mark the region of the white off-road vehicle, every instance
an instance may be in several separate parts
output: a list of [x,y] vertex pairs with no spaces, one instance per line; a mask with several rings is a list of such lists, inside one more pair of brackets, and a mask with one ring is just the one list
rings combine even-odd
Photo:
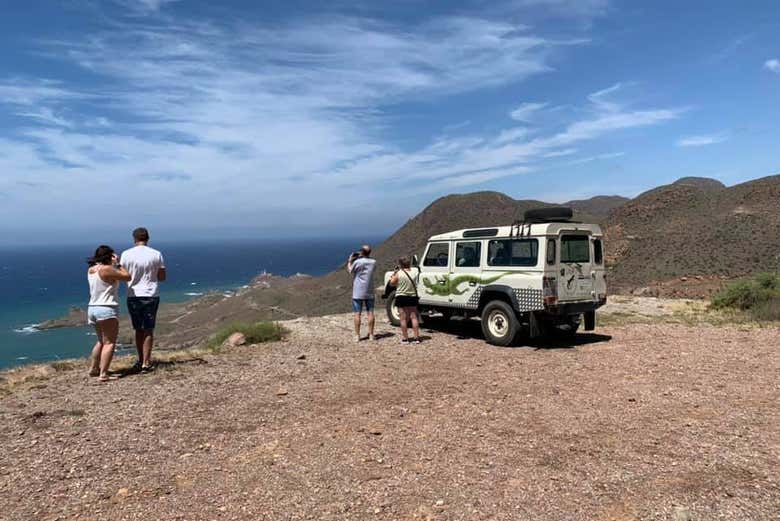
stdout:
[[[483,334],[489,343],[504,346],[511,344],[521,330],[526,330],[529,337],[548,335],[574,335],[583,321],[585,330],[593,330],[595,326],[595,310],[606,303],[607,295],[603,248],[603,235],[599,225],[573,222],[571,209],[557,207],[526,211],[523,220],[508,226],[460,230],[433,236],[429,239],[421,262],[415,255],[414,264],[420,271],[420,281],[417,288],[420,301],[419,312],[426,318],[441,315],[445,320],[455,315],[466,317],[480,317]],[[394,304],[394,292],[387,295],[387,313],[391,324],[400,325],[398,312]],[[384,275],[386,285],[393,273],[389,272]]]

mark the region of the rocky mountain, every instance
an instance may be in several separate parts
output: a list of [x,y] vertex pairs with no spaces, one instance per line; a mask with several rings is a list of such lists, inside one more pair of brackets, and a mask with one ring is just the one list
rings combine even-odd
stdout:
[[[764,271],[780,270],[780,176],[771,176],[726,188],[716,180],[697,178],[684,178],[674,183],[653,189],[614,209],[606,220],[608,261],[611,265],[612,289],[627,290],[640,286],[659,285],[687,286],[693,283],[706,286],[708,282]],[[715,289],[718,283],[708,285]]]

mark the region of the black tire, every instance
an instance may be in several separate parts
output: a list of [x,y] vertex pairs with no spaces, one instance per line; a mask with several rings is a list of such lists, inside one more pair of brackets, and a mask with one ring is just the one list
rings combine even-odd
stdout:
[[574,338],[580,326],[581,322],[580,320],[570,319],[561,324],[551,324],[547,326],[548,335],[554,338],[565,340],[570,340]]
[[396,294],[394,290],[389,295],[386,301],[386,309],[388,320],[393,326],[398,327],[400,326],[400,318],[398,314],[397,308],[395,306],[395,298]]
[[[398,311],[398,309],[395,305],[395,300],[396,294],[394,290],[388,297],[386,301],[386,311],[388,319],[391,325],[396,327],[400,327],[400,317]],[[424,319],[418,308],[418,322],[421,327],[424,323]],[[413,326],[410,318],[407,322],[408,327]]]
[[509,346],[515,339],[520,329],[520,323],[513,309],[508,303],[498,300],[489,302],[484,308],[481,317],[481,325],[484,336],[487,342],[493,345],[504,346]]

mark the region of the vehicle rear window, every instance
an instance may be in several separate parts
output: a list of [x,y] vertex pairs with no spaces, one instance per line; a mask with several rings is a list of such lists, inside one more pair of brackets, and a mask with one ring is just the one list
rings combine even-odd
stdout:
[[603,251],[602,242],[600,239],[596,239],[593,241],[594,247],[594,262],[600,266],[603,262]]
[[474,242],[460,242],[456,244],[456,259],[455,267],[478,267],[480,264],[481,242],[476,241]]
[[429,247],[424,260],[423,265],[427,267],[447,267],[448,265],[449,243],[432,243]]
[[490,240],[488,246],[488,266],[536,266],[538,258],[538,239],[507,239],[505,240]]
[[584,235],[564,235],[561,240],[561,263],[586,263],[590,261],[589,237]]

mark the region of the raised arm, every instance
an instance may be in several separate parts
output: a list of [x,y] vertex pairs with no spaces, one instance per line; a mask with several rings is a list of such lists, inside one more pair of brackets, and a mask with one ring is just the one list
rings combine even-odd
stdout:
[[101,268],[100,273],[100,278],[107,282],[123,281],[127,281],[131,280],[131,275],[125,268],[121,266],[116,267],[112,267],[108,266]]

